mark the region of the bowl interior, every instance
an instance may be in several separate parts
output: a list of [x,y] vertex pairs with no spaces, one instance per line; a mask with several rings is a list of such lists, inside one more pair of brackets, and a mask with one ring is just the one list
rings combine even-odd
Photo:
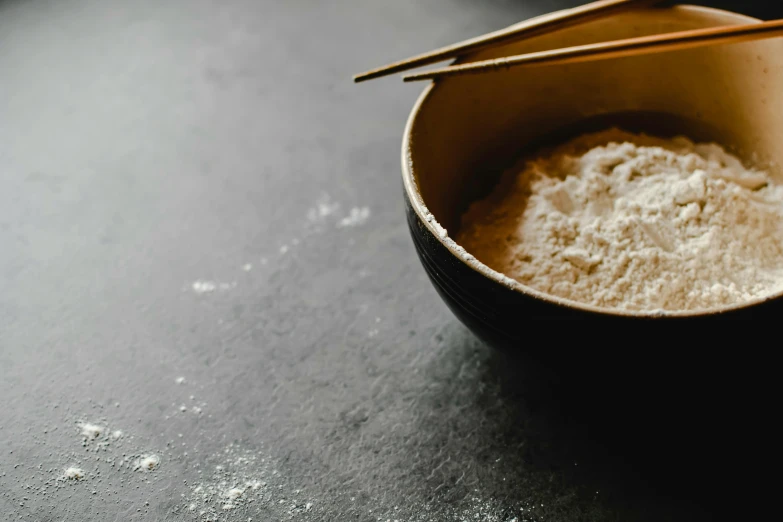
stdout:
[[[760,41],[561,66],[521,68],[486,74],[442,79],[425,90],[411,115],[403,147],[405,186],[415,211],[423,217],[427,210],[455,238],[462,215],[471,202],[487,194],[504,169],[535,149],[564,141],[581,133],[617,125],[628,130],[660,136],[684,135],[696,141],[715,141],[729,148],[749,164],[768,169],[780,179],[779,165],[783,165],[783,80],[783,39]],[[690,6],[639,10],[470,55],[464,62],[582,44],[720,25],[750,23],[756,20],[724,11]]]

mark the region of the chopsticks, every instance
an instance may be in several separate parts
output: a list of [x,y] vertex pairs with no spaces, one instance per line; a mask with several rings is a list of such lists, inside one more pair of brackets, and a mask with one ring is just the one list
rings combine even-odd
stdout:
[[484,73],[508,69],[521,66],[536,66],[574,63],[646,54],[678,50],[713,45],[735,43],[783,36],[783,19],[774,21],[685,31],[605,42],[500,58],[437,69],[406,76],[402,79],[407,82],[435,79],[458,75]]
[[554,31],[563,28],[610,16],[634,9],[645,7],[661,2],[661,0],[600,0],[582,6],[557,12],[541,17],[519,23],[507,28],[432,51],[366,72],[355,76],[353,80],[357,83],[457,57],[465,53],[512,41],[519,40]]

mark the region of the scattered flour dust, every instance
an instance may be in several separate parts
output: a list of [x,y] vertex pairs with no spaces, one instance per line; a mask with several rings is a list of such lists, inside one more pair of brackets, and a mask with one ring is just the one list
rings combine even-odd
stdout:
[[[310,223],[319,225],[338,213],[341,207],[340,203],[332,201],[329,195],[322,195],[314,206],[307,211],[307,218]],[[336,224],[338,228],[347,227],[354,227],[362,225],[369,219],[371,212],[368,207],[353,207],[348,212],[348,214],[341,218],[336,220]]]
[[396,507],[392,510],[377,509],[372,515],[377,522],[524,522],[536,522],[547,519],[542,517],[545,505],[527,500],[513,502],[509,503],[477,496],[470,496],[463,499],[455,505],[451,503],[440,504],[436,502],[415,506]]
[[225,291],[230,290],[236,287],[237,283],[233,282],[229,283],[225,282],[219,282],[207,280],[196,280],[191,285],[192,291],[197,294],[206,294],[218,291]]
[[353,207],[348,215],[340,220],[337,225],[339,227],[355,227],[363,224],[370,218],[370,209],[367,207]]
[[783,186],[773,184],[766,173],[745,168],[740,160],[715,144],[696,144],[686,138],[660,139],[613,129],[581,137],[506,173],[492,194],[482,201],[474,203],[465,215],[457,242],[487,266],[539,291],[600,307],[639,311],[676,311],[706,309],[741,303],[783,289]]
[[105,451],[114,443],[118,443],[123,436],[122,430],[110,430],[104,423],[90,422],[78,422],[77,427],[82,438],[82,445],[89,450],[101,451]]
[[312,223],[319,223],[324,221],[340,209],[340,204],[336,202],[333,202],[328,194],[323,194],[319,199],[314,207],[308,210],[307,215],[308,220]]
[[232,444],[222,452],[207,459],[208,470],[200,471],[201,480],[190,484],[190,491],[184,501],[184,510],[194,515],[203,521],[235,520],[280,520],[311,512],[315,504],[304,497],[301,490],[291,488],[281,476],[269,460],[258,453],[247,450]]
[[[126,445],[125,434],[121,429],[111,429],[103,422],[99,423],[93,422],[78,422],[77,426],[82,437],[82,445],[87,451],[102,452],[110,452],[117,447],[122,447]],[[124,450],[121,459],[107,458],[106,461],[119,468],[149,471],[156,469],[160,466],[161,460],[157,454],[150,453],[134,456]],[[76,466],[72,466],[66,469],[65,477],[78,479],[83,477],[69,476],[69,471],[75,473],[82,470]]]
[[[324,194],[318,199],[315,206],[307,210],[307,220],[310,224],[315,226],[316,230],[322,229],[322,225],[328,221],[335,223],[338,228],[359,226],[363,224],[369,219],[371,212],[369,207],[354,207],[350,209],[347,215],[341,218],[337,214],[341,207],[340,203],[333,201],[328,194]],[[237,286],[237,281],[223,282],[204,279],[198,279],[187,286],[184,291],[190,290],[197,295],[211,294],[220,291],[224,292],[233,289]],[[279,256],[284,256],[290,252],[292,248],[298,246],[301,242],[299,238],[290,238],[290,244],[282,244],[278,249]],[[240,266],[245,273],[253,270],[253,263],[246,263]],[[260,265],[267,265],[269,260],[265,257],[260,260]]]
[[[277,462],[258,451],[252,451],[235,444],[231,444],[221,452],[191,460],[197,478],[184,482],[186,490],[175,511],[186,519],[201,522],[235,522],[276,520],[326,520],[329,516],[329,507],[322,499],[314,498],[278,471]],[[476,497],[462,501],[458,507],[435,503],[392,507],[379,500],[372,505],[365,519],[374,521],[439,522],[443,520],[473,522],[517,522],[537,520],[531,504],[518,502],[511,504]],[[77,487],[87,485],[94,494],[103,494],[113,484],[153,484],[151,481],[171,483],[172,477],[169,471],[161,468],[162,473],[145,473],[140,482],[130,482],[119,474],[127,473],[129,477],[140,471],[149,472],[160,468],[162,460],[157,453],[112,452],[113,448],[108,448],[108,454],[88,458],[92,463],[90,468],[80,465],[76,459],[65,469],[60,468],[56,477],[52,477],[52,487]],[[77,423],[80,433],[87,426],[96,426],[100,428],[86,430],[90,436],[97,433],[90,443],[113,438],[119,430],[110,430],[108,421]],[[87,450],[94,451],[93,445],[88,445]],[[188,451],[181,456],[188,458]]]

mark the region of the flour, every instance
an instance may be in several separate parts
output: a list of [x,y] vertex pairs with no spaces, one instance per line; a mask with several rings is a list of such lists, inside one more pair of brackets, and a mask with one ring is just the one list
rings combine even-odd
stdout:
[[265,515],[257,520],[284,520],[313,511],[314,504],[303,497],[301,489],[293,489],[275,468],[270,460],[257,452],[247,450],[232,444],[207,460],[212,464],[210,473],[203,473],[199,470],[202,479],[191,485],[190,494],[185,498],[184,510],[192,513],[203,522],[220,520],[231,521],[245,521],[249,517],[257,521],[255,515]]
[[217,283],[210,281],[206,281],[198,280],[192,283],[192,287],[193,291],[198,294],[213,292],[217,289]]
[[152,471],[158,468],[161,462],[160,457],[154,454],[149,455],[145,455],[136,460],[134,464],[134,469],[144,471]]
[[665,140],[614,129],[580,138],[507,172],[491,196],[472,205],[464,216],[457,242],[487,266],[541,292],[601,307],[639,311],[675,311],[709,309],[745,302],[783,289],[783,187],[773,184],[766,173],[744,168],[741,161],[716,144],[696,144],[683,137]]
[[353,207],[350,211],[348,215],[340,220],[337,224],[338,227],[355,227],[363,224],[370,218],[370,209],[367,207]]
[[534,503],[529,500],[517,500],[509,503],[490,498],[489,499],[471,495],[461,500],[458,507],[431,503],[409,506],[404,506],[402,511],[398,505],[392,510],[378,509],[375,513],[371,512],[372,520],[379,522],[439,522],[443,521],[464,522],[533,522],[548,519],[542,517],[544,505]]
[[125,435],[123,431],[119,429],[111,429],[106,425],[105,420],[97,422],[77,422],[77,427],[82,438],[82,445],[86,451],[95,452],[107,452],[111,450],[113,446],[121,446]]
[[445,239],[449,236],[447,230],[440,225],[431,213],[428,212],[425,216],[426,220],[433,225],[438,235],[441,239]]
[[85,478],[86,474],[84,470],[80,468],[76,467],[70,467],[64,470],[64,478],[70,480],[81,480]]
[[96,424],[90,423],[80,423],[79,426],[81,433],[85,440],[94,440],[98,438],[106,431],[104,427]]
[[[337,219],[335,215],[341,208],[341,204],[333,201],[328,194],[324,194],[319,199],[314,207],[307,210],[307,219],[310,225],[315,225],[316,229],[321,230],[323,224],[333,219],[334,215],[336,228],[355,227],[365,224],[370,217],[371,211],[369,207],[352,207],[344,217]],[[289,247],[283,246],[280,253],[283,254],[288,251]],[[299,240],[295,238],[291,240],[293,246],[298,245]]]
[[191,287],[194,293],[199,294],[205,294],[215,292],[216,290],[225,291],[235,288],[237,284],[236,282],[220,282],[205,280],[197,280],[192,283]]
[[336,202],[333,202],[328,194],[324,194],[319,199],[315,207],[308,210],[307,217],[310,222],[317,223],[323,222],[327,218],[339,210],[340,204]]

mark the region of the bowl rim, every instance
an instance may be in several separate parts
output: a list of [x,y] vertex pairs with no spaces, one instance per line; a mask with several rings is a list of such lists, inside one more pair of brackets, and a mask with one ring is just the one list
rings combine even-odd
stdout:
[[[426,86],[414,104],[404,127],[401,154],[403,186],[411,207],[420,221],[438,242],[445,247],[454,258],[481,275],[517,293],[568,308],[605,316],[618,316],[632,318],[649,318],[672,317],[680,318],[718,315],[753,307],[781,296],[781,292],[726,307],[680,311],[646,310],[641,311],[604,308],[549,294],[523,284],[486,265],[473,256],[451,238],[428,209],[420,193],[414,176],[410,146],[413,128],[421,109],[428,99],[437,89],[437,82],[432,81]],[[689,4],[680,4],[663,8],[676,12],[699,12],[733,20],[739,23],[762,23],[761,19],[723,9]],[[550,12],[530,19],[539,19],[549,17],[555,13]]]

